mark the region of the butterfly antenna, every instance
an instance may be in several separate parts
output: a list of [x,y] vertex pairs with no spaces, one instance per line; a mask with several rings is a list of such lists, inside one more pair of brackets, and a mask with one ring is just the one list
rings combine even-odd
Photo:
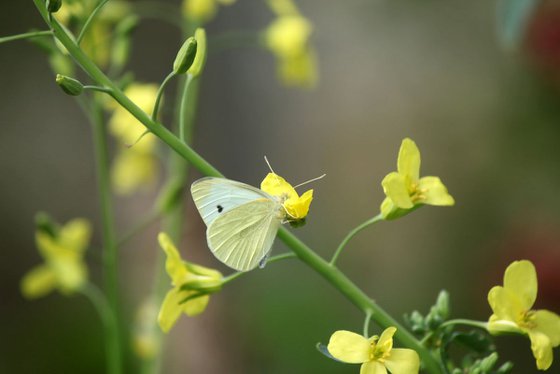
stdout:
[[268,166],[270,171],[275,174],[276,174],[272,168],[271,165],[268,160],[267,156],[265,154],[264,159],[265,161]]
[[324,174],[320,176],[309,180],[299,184],[295,186],[294,185],[294,189],[304,185],[321,179],[325,177],[327,175],[325,174]]

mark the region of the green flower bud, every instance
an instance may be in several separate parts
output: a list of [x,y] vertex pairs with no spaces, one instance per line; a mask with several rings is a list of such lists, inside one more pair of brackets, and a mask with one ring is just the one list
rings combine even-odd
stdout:
[[57,223],[55,223],[47,213],[43,212],[38,212],[35,216],[35,224],[37,231],[43,232],[47,233],[50,237],[55,238],[57,237],[60,229]]
[[197,40],[193,37],[189,37],[183,44],[178,53],[173,64],[173,71],[177,74],[182,74],[186,73],[193,63],[195,59],[197,52]]
[[197,43],[197,49],[194,60],[191,65],[188,69],[188,73],[195,77],[200,75],[204,66],[206,59],[206,31],[202,28],[197,28],[195,31],[194,37]]
[[56,82],[66,94],[73,96],[79,96],[83,91],[84,85],[77,80],[63,75],[57,74],[56,78]]
[[62,0],[47,0],[46,3],[47,9],[49,13],[55,13],[61,8],[62,4]]
[[497,374],[507,374],[511,372],[514,366],[513,362],[509,362],[509,361],[500,366],[501,367],[497,370]]
[[493,353],[481,360],[479,367],[481,371],[485,373],[490,372],[495,365],[498,359],[498,355],[495,351]]

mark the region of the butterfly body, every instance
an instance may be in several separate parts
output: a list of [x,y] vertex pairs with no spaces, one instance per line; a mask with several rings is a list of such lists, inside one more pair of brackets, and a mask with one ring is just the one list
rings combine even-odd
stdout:
[[190,189],[196,206],[207,227],[206,235],[209,248],[216,257],[228,266],[240,271],[248,271],[257,267],[270,251],[277,232],[284,219],[286,214],[282,205],[282,199],[271,195],[261,190],[246,184],[222,178],[207,177],[194,182]]

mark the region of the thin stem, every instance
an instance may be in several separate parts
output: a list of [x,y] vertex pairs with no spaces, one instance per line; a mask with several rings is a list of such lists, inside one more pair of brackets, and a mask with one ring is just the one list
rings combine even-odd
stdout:
[[167,84],[176,74],[175,72],[171,72],[171,73],[167,75],[165,79],[164,79],[157,92],[156,98],[154,106],[151,117],[152,121],[157,122],[157,118],[158,116],[161,99],[163,95],[164,89]]
[[0,44],[12,41],[32,38],[44,36],[52,36],[53,34],[51,30],[48,30],[44,31],[34,31],[20,34],[3,37],[0,37]]
[[363,335],[365,338],[369,338],[369,325],[371,320],[372,314],[369,310],[366,314],[364,322],[363,331]]
[[102,8],[109,0],[100,0],[100,1],[89,16],[85,23],[84,24],[77,38],[77,44],[79,45],[86,34],[88,30],[91,23],[94,19],[97,14]]
[[443,323],[439,326],[440,329],[448,326],[457,325],[462,325],[476,327],[482,329],[487,330],[488,326],[488,322],[477,321],[465,319],[452,319],[454,320],[450,320]]
[[384,219],[381,214],[380,214],[364,222],[352,230],[348,234],[342,241],[335,252],[330,262],[330,266],[334,266],[340,254],[349,241],[358,233],[367,227],[380,221]]
[[[416,338],[382,309],[342,273],[319,256],[310,248],[286,229],[280,228],[277,235],[306,264],[313,269],[335,287],[349,300],[365,313],[371,312],[374,320],[382,327],[396,326],[398,330],[394,336],[407,347],[415,350],[419,355],[428,372],[435,374],[441,374],[442,370],[437,360],[428,349],[422,346]],[[106,86],[113,90],[112,95],[119,104],[128,111],[158,137],[205,175],[219,177],[223,176],[218,170],[163,126],[157,124],[127,97],[119,89],[79,48],[55,19],[53,19],[53,29],[56,36],[86,73],[99,85]],[[47,22],[48,16],[42,0],[32,0],[43,17]]]
[[[293,253],[286,253],[282,254],[270,257],[267,261],[267,264],[269,264],[287,259],[296,258],[296,255]],[[236,272],[227,276],[222,279],[222,285],[226,284],[238,278],[243,275],[248,274],[248,272]]]
[[110,306],[107,301],[103,293],[94,285],[90,283],[86,283],[80,290],[81,293],[89,299],[97,311],[101,319],[105,333],[104,335],[105,339],[105,348],[107,364],[107,373],[116,373],[120,372],[120,368],[118,364],[119,358],[116,356],[118,352],[118,348],[115,344],[117,341],[113,335],[116,330],[116,322]]
[[97,86],[93,85],[86,85],[82,87],[84,88],[82,89],[87,90],[96,91],[108,94],[111,94],[111,89],[104,87]]
[[97,174],[98,189],[100,201],[102,221],[104,274],[105,282],[105,290],[115,321],[111,335],[115,341],[112,346],[115,351],[112,355],[111,373],[120,373],[122,368],[122,355],[121,336],[119,316],[118,277],[117,251],[114,220],[110,185],[108,152],[107,145],[107,133],[102,111],[99,105],[95,103],[95,97],[92,109],[92,113],[94,140]]
[[189,74],[187,74],[180,106],[179,119],[179,137],[185,144],[189,144],[192,139],[193,125],[198,95],[198,79]]
[[141,232],[152,224],[157,221],[161,213],[155,209],[150,212],[143,219],[138,222],[123,235],[117,242],[117,247],[120,247],[130,240],[133,237],[137,234]]

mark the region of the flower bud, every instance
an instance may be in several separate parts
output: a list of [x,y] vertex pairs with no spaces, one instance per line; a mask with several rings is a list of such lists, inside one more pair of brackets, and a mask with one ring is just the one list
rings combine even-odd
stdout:
[[206,60],[206,31],[202,28],[197,28],[195,31],[194,37],[197,43],[195,56],[194,60],[191,65],[188,69],[188,73],[195,77],[201,74],[203,68]]
[[57,74],[56,78],[56,82],[66,94],[73,96],[79,96],[83,91],[84,85],[77,80],[63,75]]
[[182,74],[186,73],[193,63],[195,59],[197,52],[197,40],[193,37],[189,37],[183,44],[178,53],[173,64],[173,71],[177,74]]
[[55,13],[61,8],[62,4],[62,0],[47,0],[46,2],[46,6],[49,13]]

